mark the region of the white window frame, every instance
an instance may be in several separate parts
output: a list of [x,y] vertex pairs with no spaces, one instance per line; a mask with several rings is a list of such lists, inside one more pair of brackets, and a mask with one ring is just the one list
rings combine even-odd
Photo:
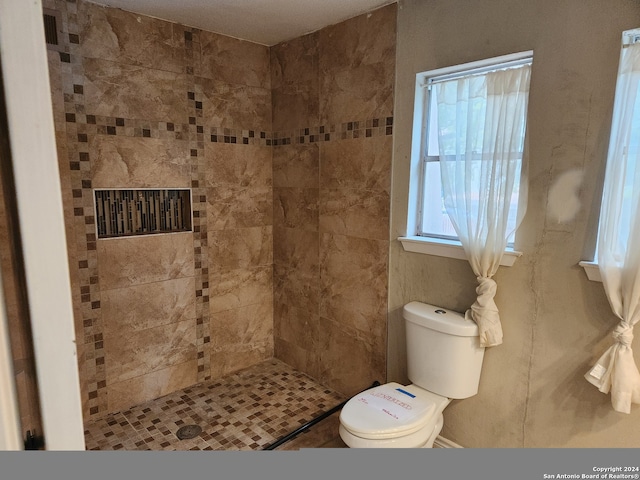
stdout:
[[[596,245],[592,261],[581,261],[577,264],[584,269],[588,279],[591,281],[602,282],[602,280],[597,259],[598,255],[597,240],[596,241]],[[639,28],[623,32],[621,48],[624,48],[624,45],[640,42],[640,28]],[[599,226],[598,228],[597,237],[599,237]],[[617,77],[619,75],[619,71]],[[605,184],[604,188],[606,188]]]
[[[411,153],[411,160],[407,225],[407,235],[398,238],[405,251],[466,260],[467,258],[461,243],[456,239],[452,239],[418,235],[423,191],[422,179],[423,175],[423,157],[422,153],[428,113],[426,106],[427,83],[430,78],[448,75],[456,75],[464,72],[483,69],[489,70],[503,64],[531,59],[534,51],[525,51],[449,67],[422,72],[416,75]],[[501,260],[501,266],[512,266],[522,253],[508,246]]]

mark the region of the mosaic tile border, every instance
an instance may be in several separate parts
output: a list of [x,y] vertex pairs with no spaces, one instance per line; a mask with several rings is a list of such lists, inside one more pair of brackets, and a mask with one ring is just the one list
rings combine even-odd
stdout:
[[197,381],[202,382],[211,378],[210,359],[210,347],[211,343],[209,301],[209,269],[208,256],[206,167],[203,116],[203,95],[201,86],[197,83],[193,71],[194,54],[193,47],[193,29],[184,32],[186,50],[191,63],[185,67],[193,89],[186,93],[191,115],[188,120],[189,134],[189,146],[192,175],[191,179],[192,195],[194,266],[196,289],[196,337],[197,359]]
[[223,143],[249,145],[253,145],[272,146],[272,134],[264,131],[234,129],[222,127],[210,127],[209,130],[210,137],[209,138],[211,143]]
[[376,137],[393,134],[393,117],[386,117],[355,121],[345,122],[339,126],[335,125],[314,127],[309,127],[281,132],[271,132],[235,129],[220,127],[210,127],[210,143],[223,143],[251,145],[279,146],[286,145],[325,142],[336,140],[341,140]]
[[362,138],[368,138],[393,134],[393,116],[388,117],[376,118],[358,121],[342,122],[340,126],[334,125],[305,128],[283,132],[274,132],[273,137],[273,146],[325,142],[336,140],[342,140]]
[[[278,146],[296,144],[315,143],[342,140],[393,135],[393,117],[387,117],[341,123],[340,128],[335,125],[303,128],[284,132],[271,132],[223,127],[207,127],[198,122],[198,116],[190,116],[188,124],[119,117],[108,117],[86,114],[66,113],[65,122],[77,124],[78,142],[87,142],[88,135],[101,135],[180,140],[192,140],[191,135],[194,128],[199,142],[203,143],[206,130],[209,142],[245,145]],[[190,102],[196,105],[195,92],[188,92]],[[197,109],[193,114],[201,116],[201,109]]]
[[[151,121],[147,120],[118,117],[109,117],[86,114],[66,113],[65,118],[67,123],[77,123],[80,132],[85,135],[98,135],[121,136],[144,138],[187,140],[189,139],[190,126],[187,124],[174,123],[161,121]],[[73,85],[75,87],[81,87],[81,85]],[[80,88],[76,89],[81,92]]]
[[82,331],[76,333],[81,336],[84,347],[84,358],[78,361],[84,361],[82,380],[86,397],[82,401],[90,416],[103,413],[107,410],[106,373],[96,243],[95,220],[93,206],[90,154],[88,148],[90,136],[96,133],[85,123],[78,122],[78,119],[91,122],[93,119],[85,114],[84,73],[80,48],[79,28],[77,22],[77,4],[75,0],[50,0],[42,3],[46,7],[58,11],[62,20],[59,52],[63,88],[65,125],[56,125],[56,129],[63,129],[66,133],[69,171],[72,192],[74,228],[80,296],[81,303],[80,308]]

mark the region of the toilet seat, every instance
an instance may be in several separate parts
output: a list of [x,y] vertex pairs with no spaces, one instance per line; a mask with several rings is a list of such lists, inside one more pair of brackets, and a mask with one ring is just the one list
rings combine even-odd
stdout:
[[[361,392],[348,401],[343,408],[340,415],[341,427],[355,437],[371,440],[387,440],[410,436],[430,425],[434,425],[445,406],[449,403],[449,399],[427,391],[414,385],[405,386],[392,382]],[[430,432],[421,432],[421,436],[427,434]]]

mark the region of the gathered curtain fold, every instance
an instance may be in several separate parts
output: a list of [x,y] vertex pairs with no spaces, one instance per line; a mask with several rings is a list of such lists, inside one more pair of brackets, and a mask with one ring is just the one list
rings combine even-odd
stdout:
[[519,225],[526,210],[527,188],[525,154],[525,133],[531,64],[445,81],[434,85],[438,109],[438,140],[444,205],[478,282],[477,298],[464,315],[479,325],[480,346],[489,347],[501,344],[503,336],[499,313],[494,298],[498,286],[493,279],[510,237]]
[[622,48],[614,106],[612,126],[605,176],[598,237],[597,258],[605,292],[613,312],[621,320],[612,333],[614,342],[584,376],[603,393],[610,393],[613,409],[622,413],[630,413],[632,403],[640,404],[640,375],[632,352],[633,328],[640,319],[640,43]]

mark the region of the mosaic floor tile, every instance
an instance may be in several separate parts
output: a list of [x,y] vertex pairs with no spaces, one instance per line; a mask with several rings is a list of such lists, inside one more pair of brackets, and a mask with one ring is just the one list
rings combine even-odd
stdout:
[[[85,425],[86,450],[261,450],[345,400],[341,395],[316,383],[313,379],[278,360],[273,359],[213,381],[198,384],[121,412],[116,412]],[[335,414],[276,448],[280,450],[321,447],[332,448],[344,446],[337,433],[337,416]],[[198,425],[202,430],[194,438],[179,439],[177,435],[178,429],[188,425]]]
[[148,450],[145,442],[128,421],[122,413],[116,413],[109,415],[86,426],[84,430],[86,450]]

